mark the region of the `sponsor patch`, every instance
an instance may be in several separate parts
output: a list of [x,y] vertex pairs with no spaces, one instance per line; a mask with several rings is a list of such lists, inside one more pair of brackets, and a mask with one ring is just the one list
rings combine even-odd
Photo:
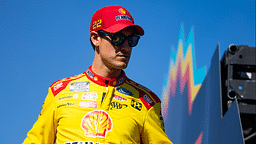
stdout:
[[89,70],[86,71],[86,72],[89,77],[93,78],[94,77],[93,73]]
[[76,103],[63,103],[65,104],[61,104],[56,107],[59,108],[65,106],[73,106],[78,104]]
[[83,93],[82,97],[81,95],[83,101],[84,100],[89,100],[96,101],[97,97],[98,99],[97,93]]
[[60,100],[72,98],[72,96],[63,96],[65,97],[61,97],[57,100]]
[[117,85],[121,84],[125,79],[125,77],[122,77],[124,78],[119,79],[116,84]]
[[79,107],[89,108],[93,108],[96,109],[97,107],[97,102],[83,101],[79,101]]
[[88,81],[84,81],[86,82],[75,82],[70,84],[70,91],[79,92],[85,92],[89,91],[90,86],[90,82]]
[[133,96],[133,93],[130,91],[122,87],[116,87],[116,89],[117,91],[126,95]]
[[120,16],[116,16],[116,21],[121,20],[128,20],[132,22],[132,20],[129,16],[125,15],[118,15]]
[[127,105],[126,104],[122,104],[118,102],[111,102],[111,106],[110,110],[115,109],[122,109],[127,107]]
[[137,102],[134,100],[131,101],[131,106],[136,109],[140,111],[141,111],[142,107],[142,104],[139,102]]
[[143,97],[143,98],[147,103],[151,105],[155,103],[154,102],[146,93]]
[[113,98],[120,101],[127,101],[127,99],[117,95],[114,95]]
[[95,111],[91,111],[86,114],[81,121],[81,127],[85,132],[85,136],[92,137],[100,137],[105,138],[107,133],[112,130],[113,124],[112,120],[108,113],[102,110],[93,110]]
[[125,10],[122,8],[120,8],[119,11],[120,13],[125,14],[126,14],[126,10]]
[[57,83],[54,87],[53,85],[53,90],[55,91],[60,88],[63,87],[63,82],[59,82],[61,83]]

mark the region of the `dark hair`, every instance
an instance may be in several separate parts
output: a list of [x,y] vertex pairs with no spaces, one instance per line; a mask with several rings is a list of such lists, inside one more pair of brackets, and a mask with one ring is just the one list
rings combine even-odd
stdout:
[[90,36],[90,42],[95,52],[95,45],[92,43],[91,38]]

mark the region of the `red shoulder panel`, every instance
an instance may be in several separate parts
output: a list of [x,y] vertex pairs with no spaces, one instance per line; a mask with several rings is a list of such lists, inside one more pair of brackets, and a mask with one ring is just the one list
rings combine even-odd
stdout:
[[135,82],[130,79],[127,79],[127,82],[135,87],[137,91],[138,90],[139,91],[139,95],[140,99],[147,109],[148,110],[156,103],[160,102],[160,100],[157,95],[152,92],[152,91],[141,85]]
[[[147,95],[145,94],[144,96],[140,97],[140,99],[147,109],[148,110],[155,104],[153,100]],[[147,98],[148,99],[145,99],[145,95]],[[151,102],[151,103],[150,104],[150,102]]]
[[67,85],[72,81],[80,78],[86,75],[82,74],[81,74],[73,77],[72,77],[61,80],[59,80],[53,83],[50,87],[53,94],[55,96],[61,91],[66,88]]

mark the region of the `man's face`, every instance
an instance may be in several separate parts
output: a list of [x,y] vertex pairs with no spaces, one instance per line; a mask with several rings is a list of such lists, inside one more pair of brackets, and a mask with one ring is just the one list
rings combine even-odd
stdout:
[[[133,48],[128,45],[128,40],[126,39],[124,43],[120,46],[115,46],[111,44],[111,39],[109,36],[106,36],[102,37],[100,42],[99,45],[99,53],[102,63],[106,66],[112,69],[125,69],[127,66],[131,55],[132,49]],[[125,36],[129,36],[133,34],[134,33],[133,28],[129,27],[122,30],[121,33],[125,35]]]

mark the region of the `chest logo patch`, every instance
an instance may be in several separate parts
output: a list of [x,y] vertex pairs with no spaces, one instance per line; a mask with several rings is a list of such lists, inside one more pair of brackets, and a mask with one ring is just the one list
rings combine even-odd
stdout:
[[89,91],[90,86],[90,82],[88,81],[84,81],[86,82],[75,82],[70,84],[70,91],[79,92],[85,92]]
[[102,110],[94,110],[96,111],[91,111],[86,114],[83,118],[81,122],[81,126],[83,130],[84,128],[85,134],[85,136],[92,137],[101,137],[105,138],[107,133],[108,132],[112,130],[113,125],[111,117],[108,114],[108,113]]
[[83,93],[81,97],[83,101],[84,100],[89,100],[96,101],[97,97],[98,99],[97,93]]
[[79,107],[89,108],[93,108],[96,109],[97,107],[97,102],[84,101],[80,101],[79,103]]
[[127,101],[127,99],[120,96],[114,94],[113,98],[120,101]]
[[116,90],[121,93],[126,95],[133,96],[133,93],[130,91],[122,87],[116,87]]
[[137,102],[134,100],[131,101],[131,106],[136,109],[140,111],[141,111],[142,107],[142,104],[139,102]]
[[126,104],[122,104],[118,102],[111,102],[111,106],[110,110],[117,109],[122,109],[127,107],[127,105]]

